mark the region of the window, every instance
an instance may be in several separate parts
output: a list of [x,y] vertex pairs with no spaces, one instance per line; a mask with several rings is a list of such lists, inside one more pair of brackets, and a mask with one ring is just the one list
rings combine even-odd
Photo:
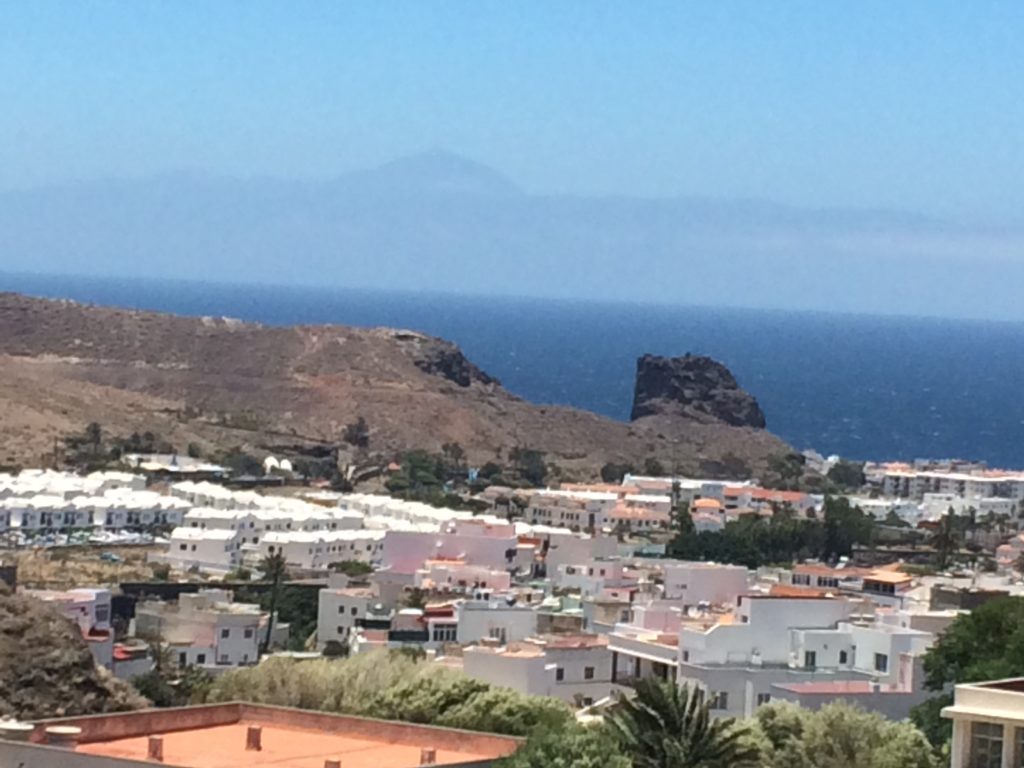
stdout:
[[229,664],[229,658],[227,654],[221,654],[218,659],[218,664],[223,665]]
[[848,663],[848,656],[847,651],[843,650],[839,652],[839,664],[844,665]]
[[970,758],[969,765],[973,768],[1002,768],[1003,725],[993,723],[976,722],[972,724]]
[[188,545],[183,543],[179,545],[179,549],[182,551],[187,551]]
[[191,551],[194,552],[196,551],[196,545],[194,544],[192,545],[191,546]]
[[196,663],[201,665],[206,663],[206,653],[201,653],[196,655]]
[[433,626],[433,642],[456,642],[457,625],[453,624],[438,624]]
[[876,671],[884,673],[888,671],[888,656],[885,654],[876,653],[874,657],[874,666]]
[[810,586],[810,574],[793,574],[791,578],[791,583],[795,585]]
[[254,630],[251,628],[246,628],[244,631],[244,638],[247,639],[252,639],[254,635]]
[[345,606],[339,606],[338,609],[338,613],[340,614],[344,614],[345,610]]
[[682,653],[682,660],[684,663],[689,661],[689,659],[690,655],[688,650],[684,650]]
[[222,628],[220,635],[222,639],[226,639],[230,637],[230,629],[228,628],[224,628],[223,630]]
[[806,651],[804,658],[804,667],[812,669],[816,667],[816,652],[812,651]]
[[728,696],[727,692],[716,692],[710,697],[709,708],[713,710],[724,710],[728,708]]
[[356,616],[357,614],[357,606],[352,606],[350,612],[352,616]]
[[184,651],[179,654],[179,666],[183,667],[187,665],[187,655]]
[[593,666],[588,666],[584,668],[584,680],[590,680],[594,679],[595,670]]
[[756,697],[756,706],[760,707],[767,704],[771,701],[771,695],[768,693],[758,693]]
[[564,679],[564,669],[560,667],[557,667],[555,677],[557,682],[562,682]]
[[593,701],[592,697],[582,697],[582,704],[585,708],[593,705]]

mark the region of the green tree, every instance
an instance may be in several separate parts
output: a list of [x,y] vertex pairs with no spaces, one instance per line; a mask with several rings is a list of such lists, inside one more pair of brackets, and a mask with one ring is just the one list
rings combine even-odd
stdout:
[[952,703],[952,697],[945,692],[950,685],[1019,676],[1024,675],[1024,597],[1007,597],[989,601],[969,613],[959,615],[926,653],[923,660],[927,686],[937,696],[912,710],[912,719],[928,736],[933,743],[940,744],[948,740],[952,734],[949,722],[938,715],[941,707]]
[[804,458],[799,454],[790,453],[786,454],[774,454],[768,458],[766,471],[763,473],[762,482],[763,487],[786,490],[793,490],[798,488],[804,471]]
[[84,436],[86,441],[90,446],[93,457],[98,456],[102,440],[102,428],[100,424],[96,422],[90,422],[86,427],[84,431]]
[[287,563],[283,552],[279,551],[267,555],[261,562],[260,567],[264,580],[271,582],[270,597],[268,605],[269,616],[266,634],[261,640],[260,655],[266,654],[269,649],[278,605],[280,600],[282,583],[287,579]]
[[631,762],[628,757],[620,752],[618,745],[608,728],[600,726],[587,727],[574,724],[560,730],[545,729],[530,737],[525,745],[510,756],[495,763],[495,768],[631,768]]
[[535,487],[543,487],[547,472],[547,467],[545,461],[544,453],[534,449],[517,447],[510,450],[510,457],[517,472],[524,481]]
[[356,421],[347,425],[343,432],[342,439],[347,443],[355,447],[364,449],[369,447],[370,441],[370,431],[367,422],[363,416],[359,416]]
[[645,475],[655,477],[664,477],[667,473],[665,468],[661,461],[654,457],[648,457],[645,461],[643,470]]
[[712,719],[709,706],[701,690],[687,685],[679,686],[650,678],[637,682],[634,698],[621,697],[609,717],[609,723],[617,738],[623,753],[631,757],[633,768],[738,768],[758,766],[759,751],[744,739],[744,733],[731,718]]
[[826,475],[827,479],[837,486],[843,489],[854,490],[862,488],[866,481],[863,463],[849,461],[841,459],[829,469]]
[[924,735],[910,723],[893,723],[874,713],[869,713],[843,703],[828,704],[817,711],[810,711],[785,702],[762,707],[757,712],[756,727],[762,740],[762,768],[937,768],[938,762]]
[[601,480],[607,483],[621,483],[625,475],[634,471],[633,465],[626,463],[622,463],[608,462],[601,467],[600,472]]
[[357,578],[366,576],[373,572],[373,568],[370,564],[356,560],[346,560],[330,564],[329,568],[333,571],[342,573],[351,578]]
[[821,556],[825,561],[852,555],[854,545],[869,543],[873,533],[873,519],[857,507],[853,506],[847,498],[830,496],[825,498],[823,514],[824,535]]

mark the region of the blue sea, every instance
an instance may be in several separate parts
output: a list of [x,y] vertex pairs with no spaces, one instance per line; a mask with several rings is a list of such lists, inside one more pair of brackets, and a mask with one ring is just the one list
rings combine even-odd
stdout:
[[1013,468],[1024,464],[1024,324],[749,310],[392,293],[369,291],[0,274],[0,289],[107,304],[195,315],[223,315],[270,324],[327,323],[411,328],[453,340],[482,368],[501,379],[509,390],[533,402],[573,405],[619,419],[629,418],[636,357],[647,352],[666,355],[707,354],[725,363],[760,401],[771,430],[795,446],[858,459],[967,458]]

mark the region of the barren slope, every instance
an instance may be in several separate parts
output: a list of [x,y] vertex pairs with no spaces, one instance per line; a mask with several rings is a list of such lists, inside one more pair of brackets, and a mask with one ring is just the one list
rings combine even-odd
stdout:
[[5,446],[0,463],[37,463],[56,438],[95,420],[116,435],[146,430],[160,433],[180,447],[192,440],[219,447],[243,446],[252,449],[305,441],[338,444],[344,426],[362,415],[370,425],[372,450],[438,449],[443,442],[458,441],[474,462],[504,455],[517,446],[543,450],[551,462],[588,476],[609,460],[641,462],[651,455],[691,472],[710,472],[724,455],[736,456],[757,469],[769,455],[790,450],[784,443],[763,430],[700,422],[684,417],[650,417],[627,424],[568,407],[532,405],[510,394],[496,381],[475,367],[450,343],[414,332],[332,326],[270,327],[224,319],[183,317],[0,294],[0,438]]

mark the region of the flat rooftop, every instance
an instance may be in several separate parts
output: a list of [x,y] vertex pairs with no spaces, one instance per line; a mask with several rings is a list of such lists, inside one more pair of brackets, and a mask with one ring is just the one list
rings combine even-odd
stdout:
[[[273,766],[277,768],[323,768],[325,760],[340,760],[343,768],[415,768],[420,765],[421,749],[436,750],[436,766],[483,765],[515,751],[521,740],[505,736],[284,708],[233,703],[227,704],[135,712],[45,721],[36,728],[40,735],[48,725],[73,725],[82,728],[82,736],[74,752],[117,760],[158,763],[147,759],[150,736],[161,736],[163,743],[163,765],[181,768],[236,768],[240,766]],[[246,749],[247,733],[252,726],[260,728],[260,750]]]

